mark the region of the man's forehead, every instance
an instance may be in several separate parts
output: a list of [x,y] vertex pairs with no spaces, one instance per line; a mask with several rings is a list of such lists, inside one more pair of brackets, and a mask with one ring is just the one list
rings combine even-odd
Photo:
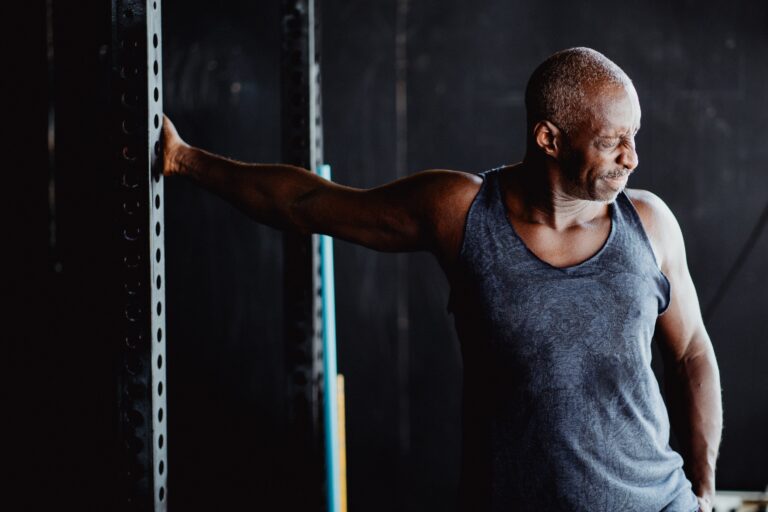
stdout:
[[601,132],[630,132],[639,128],[641,117],[641,110],[637,94],[632,84],[626,85],[613,85],[594,90],[588,95],[588,102],[590,113],[590,124],[593,130]]

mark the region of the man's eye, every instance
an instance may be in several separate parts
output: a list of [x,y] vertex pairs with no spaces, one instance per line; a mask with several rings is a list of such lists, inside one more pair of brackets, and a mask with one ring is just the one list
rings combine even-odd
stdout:
[[601,149],[610,149],[616,146],[617,142],[618,139],[610,138],[606,139],[600,139],[599,138],[598,145]]

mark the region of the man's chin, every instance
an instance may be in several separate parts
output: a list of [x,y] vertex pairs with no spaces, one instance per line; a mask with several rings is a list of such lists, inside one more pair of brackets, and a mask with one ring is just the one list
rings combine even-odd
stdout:
[[584,200],[605,203],[611,203],[615,201],[617,197],[623,190],[627,180],[624,178],[623,183],[615,183],[613,179],[611,183],[607,183],[607,180],[601,178],[588,184],[588,186],[573,190],[570,194],[574,197]]
[[596,200],[608,203],[614,202],[619,194],[625,189],[628,179],[628,175],[620,178],[600,178],[595,189]]
[[625,187],[627,183],[629,176],[630,175],[626,174],[624,176],[612,178],[610,177],[603,177],[599,179],[608,185],[608,187],[614,190],[618,193],[622,191]]

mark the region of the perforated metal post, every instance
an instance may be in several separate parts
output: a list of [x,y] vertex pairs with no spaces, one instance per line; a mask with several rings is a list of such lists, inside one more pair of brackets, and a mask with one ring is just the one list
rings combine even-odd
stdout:
[[[288,420],[290,425],[287,452],[288,464],[292,482],[296,487],[288,499],[291,510],[325,510],[324,486],[325,482],[322,412],[323,396],[322,309],[320,297],[320,267],[318,237],[286,234],[284,238],[284,333],[287,369],[289,377]],[[315,0],[282,0],[282,147],[283,161],[316,172],[323,160],[320,85],[319,18]]]
[[164,256],[163,187],[160,133],[162,124],[161,35],[160,0],[141,1],[113,0],[112,61],[114,156],[113,170],[118,185],[117,201],[119,240],[117,251],[122,279],[122,318],[116,343],[120,343],[118,400],[120,437],[122,441],[120,506],[125,510],[144,510],[165,511],[167,507],[167,431],[164,293]]

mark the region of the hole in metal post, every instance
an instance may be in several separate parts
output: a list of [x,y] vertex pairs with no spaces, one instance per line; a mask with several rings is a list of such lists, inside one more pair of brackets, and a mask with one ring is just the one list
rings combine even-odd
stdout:
[[125,213],[129,215],[133,215],[141,206],[140,200],[125,200],[122,206]]
[[141,231],[140,227],[135,226],[133,227],[127,227],[123,229],[123,236],[125,240],[130,241],[134,241],[138,239],[140,235]]
[[130,268],[136,268],[141,260],[141,255],[136,253],[133,254],[127,255],[124,258],[124,265]]
[[138,103],[138,95],[133,93],[122,93],[121,97],[121,101],[123,105],[127,107],[132,108],[136,107]]
[[141,286],[141,280],[135,279],[124,283],[124,289],[127,294],[132,296],[137,294]]
[[121,78],[125,79],[137,77],[139,75],[139,71],[138,67],[134,66],[130,67],[123,66],[120,70],[120,74]]
[[124,146],[122,150],[122,155],[125,159],[129,161],[133,161],[136,159],[136,155],[134,151],[131,147],[127,146]]
[[122,186],[129,189],[133,189],[139,187],[139,178],[136,172],[125,172],[122,176]]
[[134,349],[141,345],[143,341],[143,336],[139,333],[135,334],[130,334],[125,336],[125,343],[128,348]]
[[125,316],[128,321],[133,322],[137,321],[140,317],[142,313],[142,308],[137,304],[130,304],[126,306],[126,307],[124,312]]
[[132,134],[135,129],[136,125],[135,121],[126,119],[125,118],[122,122],[122,131],[126,134]]

